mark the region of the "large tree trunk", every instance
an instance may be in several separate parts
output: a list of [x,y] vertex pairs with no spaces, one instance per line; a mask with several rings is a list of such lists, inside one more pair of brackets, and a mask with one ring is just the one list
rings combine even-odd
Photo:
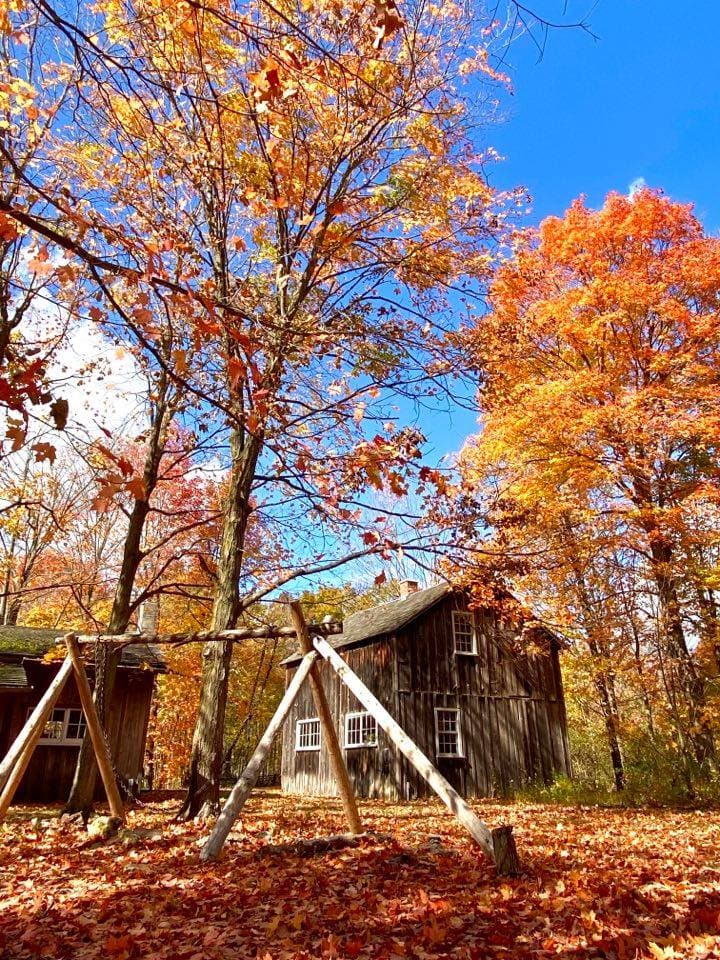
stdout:
[[682,608],[675,581],[672,548],[654,527],[649,533],[650,539],[651,566],[658,593],[661,619],[661,629],[676,676],[676,681],[686,706],[687,714],[686,728],[683,732],[685,741],[690,744],[695,762],[701,765],[714,762],[716,751],[712,732],[706,717],[706,683],[701,671],[688,647],[682,620]]
[[[230,666],[233,647],[232,642],[208,642],[204,647],[199,711],[194,731],[190,764],[190,777],[186,796],[178,816],[187,819],[218,815],[220,808],[220,783],[224,753],[224,730]],[[239,612],[239,581],[242,565],[245,539],[250,513],[250,499],[257,463],[262,447],[262,440],[256,436],[248,436],[242,427],[234,427],[230,441],[232,461],[229,487],[224,507],[223,523],[217,573],[216,590],[211,629],[217,631],[234,628]]]
[[595,686],[598,692],[604,721],[613,773],[613,779],[616,790],[623,791],[626,785],[624,765],[619,733],[619,717],[613,671],[606,652],[607,647],[603,640],[603,624],[598,622],[596,608],[574,545],[574,533],[570,517],[566,515],[563,519],[563,525],[570,564],[574,574],[578,601],[582,614],[582,619],[589,651],[596,665]]
[[[123,551],[123,556],[107,630],[112,635],[126,632],[133,609],[132,598],[137,572],[144,556],[141,547],[146,520],[150,510],[150,498],[157,484],[161,459],[166,445],[168,429],[174,412],[167,400],[167,382],[164,376],[161,382],[160,401],[155,408],[149,445],[144,466],[144,497],[135,500],[130,515]],[[94,702],[107,739],[112,699],[117,671],[122,653],[110,651],[105,644],[96,644]],[[85,736],[82,743],[66,808],[69,813],[87,809],[93,802],[98,772],[93,749],[89,737]]]

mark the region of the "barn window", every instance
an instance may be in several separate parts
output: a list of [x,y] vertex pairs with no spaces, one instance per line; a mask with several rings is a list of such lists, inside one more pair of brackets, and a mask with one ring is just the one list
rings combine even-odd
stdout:
[[370,713],[364,712],[346,714],[345,720],[345,748],[368,747],[377,747],[377,724],[375,719]]
[[436,718],[436,734],[437,756],[442,757],[457,757],[462,756],[462,746],[460,730],[460,713],[459,709],[441,708],[436,708],[435,712]]
[[469,611],[454,610],[452,613],[452,620],[454,647],[455,654],[473,655],[477,654],[476,632],[473,613]]
[[309,718],[311,719],[298,720],[296,726],[296,751],[316,751],[320,749],[321,740],[320,723],[319,718]]
[[[86,730],[85,718],[81,709],[69,708],[55,708],[48,720],[39,743],[59,745],[76,745],[81,743]],[[28,715],[33,712],[29,710]]]

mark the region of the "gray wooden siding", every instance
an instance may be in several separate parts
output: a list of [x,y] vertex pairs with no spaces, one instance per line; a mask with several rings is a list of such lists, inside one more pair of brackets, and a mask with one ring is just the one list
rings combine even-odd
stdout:
[[[340,651],[349,664],[456,789],[466,797],[503,795],[532,780],[550,781],[556,773],[571,774],[558,653],[554,646],[541,656],[529,657],[515,650],[513,634],[489,611],[476,611],[477,655],[455,655],[452,628],[452,609],[467,609],[465,598],[458,594],[449,596],[402,631],[358,649]],[[380,730],[378,746],[343,750],[357,796],[402,799],[428,796],[429,788],[409,763],[394,750]],[[298,698],[283,731],[282,787],[289,793],[335,795],[335,787],[326,750],[299,753],[295,749],[295,721],[316,716],[308,684]],[[441,707],[460,709],[463,757],[436,757],[435,709]],[[325,662],[320,671],[343,744],[345,714],[362,708]]]

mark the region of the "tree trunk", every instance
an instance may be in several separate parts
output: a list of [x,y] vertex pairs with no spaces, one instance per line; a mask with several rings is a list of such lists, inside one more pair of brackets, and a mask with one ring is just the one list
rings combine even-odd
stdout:
[[716,755],[713,734],[705,716],[706,700],[706,683],[687,645],[682,620],[682,610],[673,575],[673,558],[671,545],[659,535],[656,527],[650,537],[652,571],[658,592],[661,616],[661,627],[677,677],[677,681],[687,708],[687,728],[684,734],[691,747],[694,761],[701,765],[713,763]]
[[[141,545],[146,520],[150,510],[150,498],[157,484],[160,466],[174,409],[167,399],[167,381],[163,376],[158,394],[160,398],[154,412],[151,435],[144,466],[144,497],[135,501],[131,511],[124,545],[122,562],[107,629],[109,634],[120,634],[126,632],[133,608],[132,598],[137,572],[143,557]],[[96,644],[94,702],[106,737],[109,744],[108,731],[115,680],[122,652],[111,652],[106,644]],[[90,737],[85,736],[82,743],[66,808],[67,812],[79,812],[91,806],[95,792],[98,770]]]
[[[204,647],[199,711],[193,736],[188,789],[178,817],[188,819],[199,816],[204,819],[218,814],[220,809],[220,782],[223,762],[225,717],[233,643],[208,642]],[[250,514],[250,499],[257,463],[262,447],[262,440],[257,436],[248,436],[240,426],[233,428],[230,441],[232,463],[229,487],[224,507],[215,599],[211,630],[216,631],[234,628],[240,610],[239,581],[242,565],[245,538]]]
[[596,684],[600,697],[613,772],[614,788],[621,793],[626,787],[626,779],[623,759],[619,736],[619,726],[617,710],[613,688],[614,682],[611,676],[602,673],[596,680]]

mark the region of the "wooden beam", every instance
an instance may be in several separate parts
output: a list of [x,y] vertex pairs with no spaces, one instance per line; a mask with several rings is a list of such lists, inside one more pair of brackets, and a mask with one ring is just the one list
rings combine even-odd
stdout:
[[232,827],[256,783],[263,763],[267,756],[274,738],[281,727],[317,657],[314,650],[304,656],[264,734],[246,767],[233,788],[213,829],[201,851],[200,860],[205,861],[213,860],[217,858]]
[[[182,633],[150,634],[130,633],[114,635],[106,634],[89,635],[77,634],[76,639],[81,645],[99,642],[121,646],[142,643],[150,643],[160,645],[181,645],[189,643],[204,643],[209,641],[226,642],[224,641],[240,642],[250,639],[264,639],[291,638],[297,636],[294,627],[285,627],[265,626],[267,627],[231,629],[220,631],[201,631],[194,633]],[[329,636],[341,634],[343,629],[342,622],[335,621],[327,623],[312,624],[308,627],[312,635]]]
[[8,779],[17,762],[33,735],[34,731],[38,729],[42,732],[49,716],[72,670],[72,662],[70,658],[66,657],[44,694],[36,706],[0,764],[0,790],[3,790]]
[[418,771],[487,855],[495,861],[495,850],[491,831],[443,776],[414,742],[402,729],[362,681],[324,638],[313,637],[313,645],[323,658],[328,661],[340,678],[360,702],[375,718],[378,724],[397,748]]
[[23,777],[53,709],[72,670],[72,660],[68,655],[39,702],[3,760],[0,770],[0,822],[4,820],[17,790]]
[[[328,752],[336,784],[341,798],[346,819],[351,834],[360,834],[362,829],[356,801],[332,716],[323,687],[318,664],[314,662],[309,677],[315,709],[319,718],[322,733]],[[292,626],[296,633],[303,653],[307,654],[314,649],[303,614],[301,604],[297,601],[293,601],[288,604],[288,610]]]
[[77,638],[71,635],[66,638],[68,653],[72,661],[75,679],[86,720],[87,730],[90,735],[97,763],[102,779],[112,816],[116,817],[123,821],[125,817],[123,805],[115,778],[109,746],[106,739],[96,711],[84,664],[81,658]]

